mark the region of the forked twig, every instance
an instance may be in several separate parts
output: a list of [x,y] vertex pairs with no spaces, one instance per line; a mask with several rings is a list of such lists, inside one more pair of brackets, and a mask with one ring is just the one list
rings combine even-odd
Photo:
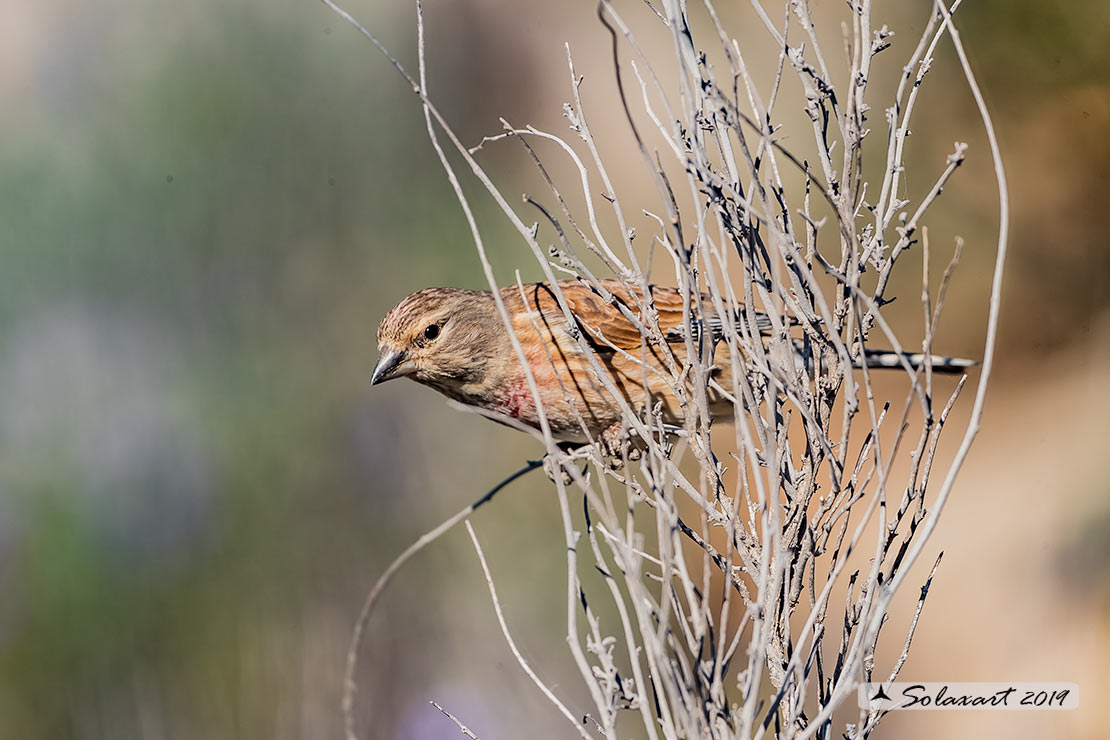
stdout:
[[[585,739],[585,722],[615,740],[620,712],[633,711],[648,738],[776,736],[795,740],[833,736],[833,713],[876,669],[876,650],[890,604],[925,548],[977,431],[992,365],[1008,230],[1007,191],[995,134],[952,18],[952,11],[936,0],[888,100],[883,174],[869,182],[864,163],[868,108],[876,102],[871,80],[893,32],[872,16],[872,0],[852,0],[844,26],[845,68],[837,70],[806,0],[786,0],[774,22],[759,0],[749,0],[758,23],[779,52],[769,95],[765,95],[712,0],[653,0],[631,9],[600,0],[597,15],[608,31],[619,108],[639,156],[640,176],[654,184],[655,202],[627,207],[590,128],[580,89],[584,80],[566,47],[571,99],[564,108],[573,136],[503,122],[504,132],[464,147],[428,96],[422,7],[417,1],[418,76],[410,76],[381,43],[330,0],[321,0],[373,41],[420,99],[430,140],[460,203],[500,317],[538,412],[532,426],[480,410],[541,440],[550,458],[566,547],[566,642],[594,706],[580,714],[567,709],[521,655],[507,627],[486,558],[468,522],[503,635],[527,675]],[[935,495],[927,491],[938,456],[938,440],[969,377],[963,374],[950,395],[935,366],[933,341],[961,241],[938,286],[930,286],[926,217],[966,155],[960,143],[923,197],[902,200],[907,138],[921,87],[943,37],[950,37],[988,133],[1000,198],[999,231],[982,366],[968,427]],[[568,455],[556,443],[535,375],[561,359],[550,347],[526,353],[500,294],[476,218],[459,177],[468,170],[516,229],[550,285],[561,321],[585,367],[593,390],[620,412],[624,446],[604,453],[574,397],[581,389],[560,379],[556,404],[573,408],[588,446]],[[542,215],[541,223],[527,225],[475,157],[486,144],[516,137],[555,201],[528,194],[521,201]],[[923,235],[921,298],[925,332],[906,335],[883,312],[894,267]],[[562,274],[577,276],[639,336],[640,345],[617,342],[597,323],[575,315],[555,279]],[[354,673],[363,629],[382,587],[408,557],[486,501],[492,492],[407,549],[376,584],[355,627],[344,695],[348,740],[354,740]],[[649,281],[657,262],[672,272],[681,300],[681,319],[664,333]],[[907,391],[888,399],[872,368],[873,335],[889,348],[884,366],[900,366]],[[807,143],[795,144],[780,134],[793,89],[784,76],[800,83]],[[569,185],[551,174],[538,141],[551,143],[572,168]],[[602,575],[613,609],[594,608],[594,589],[579,571],[592,567]],[[934,565],[891,673],[896,676],[908,656]],[[639,43],[637,8],[669,41],[652,47]],[[591,268],[591,253],[633,298],[621,302]],[[724,452],[709,428],[731,420],[735,447]],[[626,95],[622,55],[626,52],[642,101]],[[848,737],[867,738],[880,716],[863,715]],[[829,601],[845,583],[844,612],[836,626]],[[691,10],[704,11],[711,22],[710,46],[699,47],[702,22]],[[648,224],[646,255],[633,240],[638,218]],[[568,484],[581,491],[582,511],[572,516]],[[563,192],[583,201],[577,215]],[[934,394],[949,395],[939,416]],[[498,487],[540,465],[535,460]],[[590,547],[579,549],[583,525]],[[617,376],[617,362],[635,369]]]

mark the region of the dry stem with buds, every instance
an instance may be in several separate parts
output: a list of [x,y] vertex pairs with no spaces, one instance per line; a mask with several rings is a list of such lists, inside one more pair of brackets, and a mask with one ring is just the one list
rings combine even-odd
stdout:
[[[655,409],[629,408],[582,336],[580,344],[600,382],[622,406],[627,443],[616,460],[598,443],[567,451],[549,433],[534,377],[528,376],[566,535],[566,639],[593,705],[568,707],[516,650],[477,536],[471,531],[503,632],[525,672],[582,738],[638,735],[649,738],[868,737],[881,715],[851,706],[860,682],[893,680],[905,661],[935,564],[890,662],[875,658],[888,610],[933,531],[978,428],[992,362],[1008,224],[1006,187],[993,128],[964,52],[951,10],[939,0],[924,14],[919,40],[902,60],[896,93],[882,102],[886,126],[873,132],[869,86],[876,64],[890,63],[892,30],[874,23],[871,0],[850,0],[844,28],[846,70],[833,70],[806,0],[788,0],[773,18],[758,0],[750,0],[754,16],[779,50],[775,77],[758,87],[742,47],[710,3],[675,0],[599,5],[599,19],[611,33],[613,69],[627,128],[657,195],[652,203],[629,203],[612,182],[579,94],[583,78],[567,46],[570,136],[510,124],[472,148],[463,144],[440,114],[427,87],[423,14],[417,11],[419,70],[413,78],[366,29],[330,0],[322,0],[370,39],[412,86],[426,114],[428,134],[459,200],[503,321],[510,327],[480,231],[453,161],[461,161],[505,213],[550,282],[573,275],[606,295],[595,271],[620,279],[641,302],[628,314],[648,346],[662,341],[646,286],[655,260],[669,265],[673,284],[689,296],[707,294],[717,316],[745,315],[749,320],[722,327],[733,367],[731,387],[720,387],[711,372],[712,340],[700,333],[702,303],[691,299],[685,320],[686,359],[667,368],[669,386],[685,412],[682,428],[668,427]],[[968,377],[941,389],[929,367],[903,362],[904,394],[881,399],[861,358],[871,345],[929,353],[961,244],[935,287],[929,283],[929,243],[922,219],[964,159],[966,145],[957,143],[924,198],[902,200],[906,142],[920,91],[942,38],[949,37],[987,130],[1001,203],[992,290],[985,302],[987,337],[970,412],[956,453],[942,461],[937,444]],[[539,172],[548,192],[526,196],[520,210],[539,216],[529,224],[478,162],[483,147],[516,141]],[[923,332],[898,334],[883,316],[892,272],[915,250],[921,255]],[[348,737],[356,739],[354,678],[361,633],[378,594],[411,549],[382,578],[363,610],[349,657],[346,708]],[[732,433],[710,435],[709,388],[736,401]],[[647,16],[670,34],[670,49],[647,52],[631,29]],[[802,111],[813,141],[792,146],[780,139],[780,122]],[[559,183],[542,157],[566,157],[579,177]],[[880,181],[866,175],[864,153],[886,155]],[[596,567],[605,585],[587,588],[580,574]],[[421,541],[420,547],[474,510],[472,505]],[[770,332],[753,331],[757,309],[770,317]],[[558,299],[570,325],[575,322],[561,294]],[[442,709],[469,738],[477,735]],[[577,522],[571,511],[581,504],[586,516]]]

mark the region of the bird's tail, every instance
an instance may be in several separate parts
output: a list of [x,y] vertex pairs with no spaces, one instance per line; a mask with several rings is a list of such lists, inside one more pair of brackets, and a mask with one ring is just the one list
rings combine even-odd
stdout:
[[903,368],[903,361],[915,369],[919,368],[928,363],[935,373],[958,374],[965,372],[969,368],[978,366],[979,362],[972,360],[960,358],[916,353],[900,353],[888,350],[881,350],[865,349],[864,354],[864,362],[868,368]]

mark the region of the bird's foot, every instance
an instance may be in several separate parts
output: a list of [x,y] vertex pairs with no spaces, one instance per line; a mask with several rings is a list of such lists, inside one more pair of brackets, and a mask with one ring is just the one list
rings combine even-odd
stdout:
[[[569,466],[576,465],[576,460],[589,458],[589,445],[570,442],[558,442],[557,446],[562,454],[546,454],[543,460],[543,469],[548,478],[553,482],[557,482],[557,477],[565,485],[569,485],[573,482],[574,478],[569,471]],[[580,470],[579,475],[585,475],[585,471]]]
[[572,484],[573,479],[567,469],[561,465],[556,461],[550,453],[543,458],[543,469],[546,476],[554,483],[561,481],[564,486]]
[[610,469],[617,470],[623,468],[625,460],[636,461],[642,457],[642,449],[633,441],[622,423],[618,422],[608,427],[599,437],[599,443],[603,459]]

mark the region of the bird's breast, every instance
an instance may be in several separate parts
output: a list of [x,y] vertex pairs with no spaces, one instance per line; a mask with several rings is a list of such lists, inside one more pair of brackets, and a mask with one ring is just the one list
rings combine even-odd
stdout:
[[534,415],[535,409],[535,401],[526,380],[523,376],[511,378],[507,381],[496,396],[490,410],[516,420],[522,420]]

